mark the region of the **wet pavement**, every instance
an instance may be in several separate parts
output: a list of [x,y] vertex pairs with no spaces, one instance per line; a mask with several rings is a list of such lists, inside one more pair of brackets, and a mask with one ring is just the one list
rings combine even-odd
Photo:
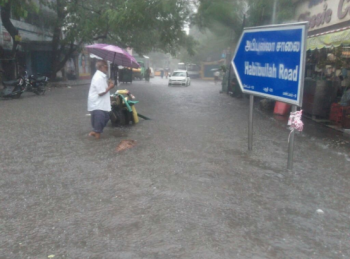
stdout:
[[[294,171],[287,171],[287,141],[289,132],[281,118],[269,116],[256,110],[254,116],[254,144],[252,153],[247,152],[247,130],[248,100],[237,100],[219,92],[221,87],[210,82],[193,80],[190,87],[168,87],[165,79],[155,78],[150,83],[138,82],[121,87],[131,90],[140,102],[137,106],[138,112],[153,119],[149,121],[141,120],[139,125],[121,128],[107,127],[101,139],[97,141],[87,137],[90,127],[90,117],[86,115],[87,85],[53,88],[44,97],[26,93],[18,100],[0,101],[0,139],[1,143],[0,156],[0,258],[62,258],[117,259],[196,258],[200,259],[243,258],[255,259],[270,258],[350,258],[350,143],[349,138],[335,131],[311,122],[306,122],[305,131],[295,137]],[[137,140],[133,148],[117,153],[115,149],[121,141],[127,139]]]

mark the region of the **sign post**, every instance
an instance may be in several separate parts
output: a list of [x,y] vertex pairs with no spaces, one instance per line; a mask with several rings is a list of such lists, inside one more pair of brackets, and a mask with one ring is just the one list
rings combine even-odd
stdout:
[[[287,169],[293,169],[293,162],[294,146],[294,141],[295,131],[292,131],[290,135],[289,141],[288,154],[288,160]],[[294,112],[298,109],[297,108],[296,106],[292,106],[291,111]]]
[[[286,103],[291,104],[293,111],[302,106],[303,91],[304,83],[305,61],[306,52],[307,22],[277,25],[249,28],[245,28],[238,43],[232,62],[238,81],[243,93],[250,94],[249,129],[248,132],[248,149],[252,151],[253,135],[253,110],[254,96],[258,96]],[[288,168],[292,170],[293,162],[294,132],[292,132],[290,138],[288,164]]]
[[251,151],[252,151],[253,143],[253,117],[254,99],[254,95],[250,95],[249,115],[248,132],[248,150]]

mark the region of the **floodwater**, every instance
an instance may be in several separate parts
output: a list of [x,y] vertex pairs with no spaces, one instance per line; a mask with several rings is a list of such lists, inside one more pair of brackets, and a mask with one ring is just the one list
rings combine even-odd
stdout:
[[[99,142],[87,137],[90,127],[90,117],[86,116],[87,85],[53,89],[44,96],[24,95],[20,100],[0,101],[0,198],[0,258],[80,258],[99,259],[108,258],[133,259],[196,258],[200,259],[243,258],[256,259],[279,258],[350,258],[350,193],[350,142],[348,138],[328,128],[306,121],[305,132],[296,135],[293,171],[287,171],[287,141],[289,132],[281,119],[256,111],[254,115],[254,144],[252,153],[247,151],[247,128],[248,102],[244,99],[238,100],[219,93],[221,87],[213,83],[193,80],[190,87],[168,87],[165,79],[155,78],[150,83],[138,82],[121,87],[130,89],[140,102],[137,106],[138,112],[153,119],[149,121],[141,120],[138,125],[124,128],[107,127]],[[138,141],[134,147],[117,153],[116,148],[121,141],[127,139]]]

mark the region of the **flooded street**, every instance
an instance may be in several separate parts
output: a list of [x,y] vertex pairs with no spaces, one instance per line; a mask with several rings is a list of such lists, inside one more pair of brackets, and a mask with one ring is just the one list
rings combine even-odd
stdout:
[[[42,97],[27,93],[17,100],[0,101],[0,146],[0,258],[9,259],[27,258],[44,259],[51,255],[55,258],[117,259],[164,259],[184,258],[207,259],[242,258],[253,259],[284,258],[317,259],[350,258],[350,139],[321,125],[306,121],[305,131],[295,137],[294,171],[286,171],[289,130],[284,123],[257,110],[254,114],[254,138],[253,151],[248,153],[248,100],[232,98],[220,93],[221,85],[193,79],[190,87],[168,86],[166,79],[155,78],[149,83],[138,81],[119,87],[129,89],[141,103],[136,105],[138,112],[153,119],[148,121],[141,119],[138,125],[115,129],[108,125],[99,141],[89,138],[90,118],[87,114],[87,98],[89,85],[55,88]],[[116,148],[121,141],[128,139],[137,141],[133,148],[117,153]]]

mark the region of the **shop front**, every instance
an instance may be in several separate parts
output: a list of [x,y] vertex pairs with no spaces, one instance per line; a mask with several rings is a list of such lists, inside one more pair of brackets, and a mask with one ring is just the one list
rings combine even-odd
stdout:
[[201,65],[201,78],[205,80],[214,80],[214,72],[218,70],[220,70],[221,67],[225,65],[225,61],[226,60],[222,59],[221,60],[209,62],[202,62]]
[[298,21],[309,21],[309,30],[307,44],[306,73],[303,102],[303,109],[305,113],[317,119],[329,119],[332,124],[340,128],[350,128],[350,2],[343,0],[311,0],[299,2],[296,12],[296,17]]
[[11,20],[14,26],[19,30],[19,36],[14,39],[19,43],[17,48],[16,59],[13,59],[12,52],[13,41],[11,36],[0,21],[0,45],[4,52],[5,53],[0,53],[0,62],[4,71],[4,78],[12,78],[16,76],[18,72],[20,72],[25,68],[29,74],[48,74],[51,69],[51,63],[50,59],[51,55],[51,46],[52,36],[50,32],[44,29],[22,21],[15,20]]

